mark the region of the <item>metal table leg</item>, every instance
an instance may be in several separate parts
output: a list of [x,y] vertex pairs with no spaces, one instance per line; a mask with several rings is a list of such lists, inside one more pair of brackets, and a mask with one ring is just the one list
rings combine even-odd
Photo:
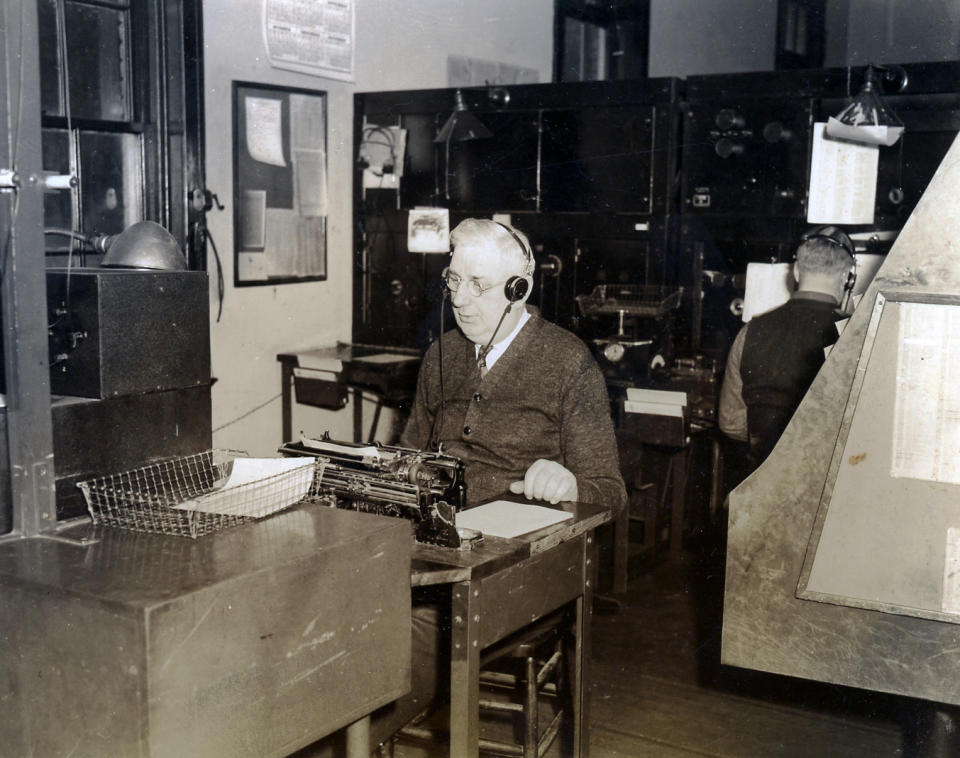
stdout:
[[358,720],[347,726],[345,730],[346,738],[346,754],[347,758],[370,758],[370,717],[369,715]]
[[450,699],[450,756],[469,758],[478,758],[479,722],[479,651],[480,610],[479,589],[468,580],[454,585],[452,591],[451,644]]

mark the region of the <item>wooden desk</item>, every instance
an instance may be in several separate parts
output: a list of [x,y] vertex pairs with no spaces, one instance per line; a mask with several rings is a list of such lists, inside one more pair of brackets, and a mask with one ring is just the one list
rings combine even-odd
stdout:
[[39,537],[0,544],[0,628],[5,636],[0,656],[0,743],[3,754],[88,757],[115,756],[260,758],[286,755],[359,720],[347,743],[363,754],[368,713],[409,691],[410,655],[409,565],[413,539],[408,521],[313,506],[304,506],[195,540],[86,525],[70,531],[71,537],[88,539],[86,545]]
[[452,628],[450,672],[450,757],[475,758],[479,753],[479,663],[481,650],[568,603],[575,604],[572,638],[574,721],[572,730],[573,756],[588,755],[587,715],[588,703],[587,678],[595,562],[594,528],[610,520],[609,508],[594,505],[566,503],[554,507],[573,512],[574,518],[513,540],[485,536],[483,546],[470,551],[457,551],[418,544],[413,548],[412,583],[416,586],[451,583],[451,612]]
[[[409,348],[401,347],[338,343],[337,345],[295,352],[286,352],[276,355],[281,365],[282,413],[282,442],[292,441],[292,408],[293,394],[291,390],[294,380],[295,369],[304,367],[309,357],[331,366],[331,381],[352,392],[353,402],[354,442],[374,441],[382,405],[409,407],[414,395],[422,352]],[[365,391],[377,396],[377,404],[369,436],[363,434],[362,398]],[[336,409],[339,405],[322,403],[321,406]],[[385,356],[396,356],[396,360],[380,360]]]

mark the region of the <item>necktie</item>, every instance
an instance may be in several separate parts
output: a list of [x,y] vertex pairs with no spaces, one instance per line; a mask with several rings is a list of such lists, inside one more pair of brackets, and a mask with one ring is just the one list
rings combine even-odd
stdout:
[[489,369],[488,368],[486,362],[486,352],[481,350],[478,356],[477,364],[481,379],[485,377]]

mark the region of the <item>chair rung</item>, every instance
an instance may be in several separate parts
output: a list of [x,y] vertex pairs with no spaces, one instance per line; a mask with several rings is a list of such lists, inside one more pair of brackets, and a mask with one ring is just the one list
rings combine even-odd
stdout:
[[556,713],[548,726],[545,730],[538,743],[537,750],[538,758],[543,758],[558,735],[563,714],[561,711]]
[[482,699],[478,701],[480,709],[499,712],[523,713],[523,705],[519,703],[515,703]]
[[443,735],[437,730],[411,725],[407,725],[398,730],[397,734],[403,737],[418,740],[431,742],[442,739]]
[[522,758],[523,754],[523,747],[519,745],[492,740],[481,737],[478,741],[478,745],[480,753],[492,753],[505,756],[517,756]]
[[501,672],[489,671],[483,671],[480,675],[480,680],[481,684],[504,687],[516,688],[517,682],[517,677],[511,674]]
[[537,688],[541,687],[555,669],[561,658],[561,652],[557,649],[550,658],[540,669],[537,674]]

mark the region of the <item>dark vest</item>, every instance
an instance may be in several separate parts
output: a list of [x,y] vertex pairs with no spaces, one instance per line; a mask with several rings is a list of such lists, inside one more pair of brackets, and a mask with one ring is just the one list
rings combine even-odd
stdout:
[[835,322],[842,317],[835,304],[795,296],[782,306],[752,319],[747,329],[740,366],[743,384],[742,393],[747,409],[747,422],[751,455],[756,466],[764,460],[775,445],[824,361],[824,348],[833,344],[837,338]]

